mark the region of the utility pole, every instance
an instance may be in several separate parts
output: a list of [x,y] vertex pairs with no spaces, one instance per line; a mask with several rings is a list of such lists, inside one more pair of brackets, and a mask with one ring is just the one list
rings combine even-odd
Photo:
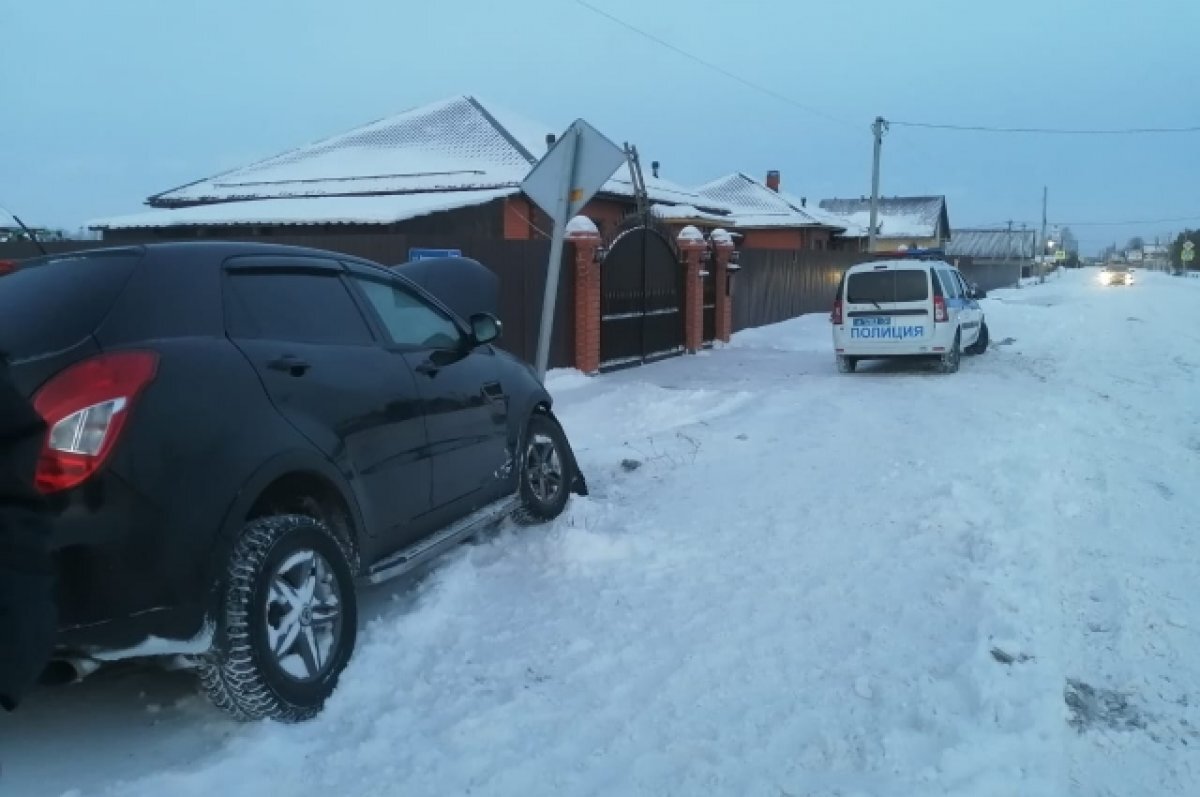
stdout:
[[[1023,262],[1024,256],[1023,243],[1027,229],[1027,224],[1022,221],[1021,226],[1022,237],[1021,238],[1022,244],[1020,252],[1020,261],[1021,259],[1020,274],[1022,279],[1024,274]],[[1017,285],[1018,288],[1022,287],[1021,279],[1019,279]],[[1034,253],[1035,249],[1031,247],[1031,255]]]
[[1038,262],[1038,267],[1039,283],[1044,283],[1044,258],[1046,253],[1047,211],[1048,187],[1044,186],[1043,191],[1042,220],[1041,233],[1038,246],[1039,253]]
[[877,116],[872,125],[872,131],[874,139],[873,154],[872,187],[869,220],[868,252],[873,253],[875,248],[878,220],[881,148],[883,136],[888,129],[888,123],[882,116]]
[[[1012,264],[1013,258],[1013,249],[1012,244],[1013,238],[1012,234],[1013,230],[1013,220],[1008,220],[1007,225],[1006,252],[1008,261]],[[1020,281],[1020,267],[1018,262],[1018,279],[1016,283],[1019,287]]]

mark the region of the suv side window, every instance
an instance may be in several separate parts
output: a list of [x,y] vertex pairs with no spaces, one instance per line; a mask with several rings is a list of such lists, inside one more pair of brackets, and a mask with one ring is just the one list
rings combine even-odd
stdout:
[[305,343],[340,345],[368,345],[374,342],[370,328],[338,274],[272,269],[230,271],[225,292],[226,327],[230,337],[269,339]]
[[960,299],[963,294],[960,286],[952,272],[945,270],[939,270],[938,274],[941,280],[947,298]]
[[436,308],[428,304],[417,295],[395,284],[358,277],[353,277],[380,318],[392,341],[398,345],[412,348],[454,350],[461,348],[463,336],[456,323]]
[[961,272],[956,271],[952,273],[960,286],[962,292],[962,296],[970,298],[970,289],[966,281]]

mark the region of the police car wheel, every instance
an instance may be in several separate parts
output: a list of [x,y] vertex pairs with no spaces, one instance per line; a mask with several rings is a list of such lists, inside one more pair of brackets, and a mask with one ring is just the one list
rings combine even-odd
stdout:
[[951,349],[941,356],[938,364],[940,373],[950,374],[956,373],[959,369],[961,358],[961,333],[957,331],[954,340]]
[[840,373],[853,373],[856,369],[858,362],[858,358],[841,355],[837,357],[838,369]]
[[989,344],[989,331],[986,322],[982,322],[980,332],[976,342],[966,349],[965,353],[972,356],[980,355],[986,352]]

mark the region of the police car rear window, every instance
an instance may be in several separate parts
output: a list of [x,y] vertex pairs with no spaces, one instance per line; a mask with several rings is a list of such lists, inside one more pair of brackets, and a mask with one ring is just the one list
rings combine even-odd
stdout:
[[847,281],[847,303],[912,302],[926,300],[929,296],[929,283],[926,271],[915,269],[874,271],[851,274]]

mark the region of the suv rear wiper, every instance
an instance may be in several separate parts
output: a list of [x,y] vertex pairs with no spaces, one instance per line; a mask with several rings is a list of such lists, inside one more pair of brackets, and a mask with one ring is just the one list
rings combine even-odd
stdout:
[[21,228],[38,249],[42,256],[47,256],[48,254],[42,243],[37,237],[32,230],[30,230],[22,220],[10,211],[5,210],[8,214]]

